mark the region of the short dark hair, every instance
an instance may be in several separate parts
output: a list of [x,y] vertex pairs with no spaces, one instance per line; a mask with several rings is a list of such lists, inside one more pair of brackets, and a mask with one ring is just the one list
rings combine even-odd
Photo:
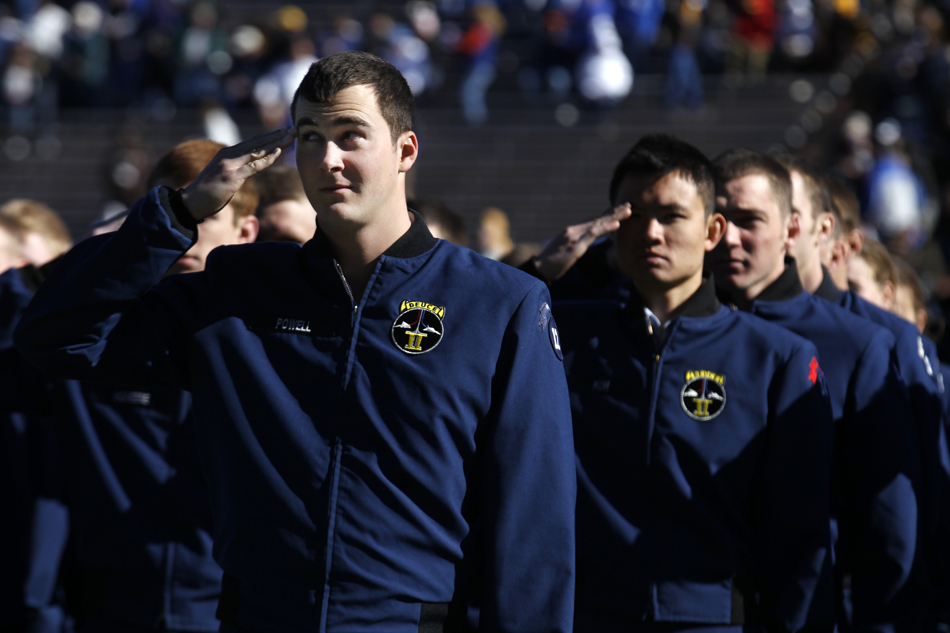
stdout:
[[791,174],[792,171],[798,172],[801,176],[806,189],[806,193],[812,206],[813,216],[816,220],[821,212],[831,212],[832,205],[829,193],[825,185],[825,179],[819,171],[810,163],[799,156],[788,154],[780,154],[774,158]]
[[706,156],[693,146],[669,135],[663,134],[651,134],[641,138],[621,160],[615,168],[610,185],[610,204],[617,204],[616,196],[624,179],[631,175],[655,175],[659,176],[674,172],[682,175],[695,186],[701,199],[707,216],[713,211],[715,202],[715,192],[712,165]]
[[840,225],[842,234],[846,235],[857,229],[861,229],[860,204],[857,196],[849,185],[835,177],[826,177],[826,184],[832,203],[832,211],[836,219],[836,224]]
[[258,210],[270,205],[287,200],[303,200],[307,199],[298,170],[288,165],[274,165],[260,172],[254,176],[259,192]]
[[388,124],[394,145],[402,133],[413,130],[414,100],[411,89],[403,76],[393,65],[374,55],[360,51],[347,51],[328,56],[312,65],[295,93],[291,106],[291,114],[295,117],[296,104],[302,98],[317,104],[330,103],[335,95],[346,88],[359,85],[368,85],[374,90],[381,115]]
[[792,185],[788,171],[774,159],[764,154],[745,149],[737,148],[725,151],[712,161],[714,173],[718,187],[730,181],[750,175],[763,175],[769,183],[773,196],[783,218],[789,217],[792,209]]

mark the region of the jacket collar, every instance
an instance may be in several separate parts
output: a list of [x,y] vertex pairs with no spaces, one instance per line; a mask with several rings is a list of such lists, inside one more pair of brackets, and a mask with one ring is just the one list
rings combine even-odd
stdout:
[[804,291],[797,270],[797,266],[794,258],[786,255],[785,262],[785,269],[779,278],[777,279],[759,294],[752,302],[771,301],[785,301],[796,297]]
[[820,285],[814,294],[820,298],[821,298],[836,304],[839,302],[842,291],[837,288],[831,279],[828,270],[823,267],[823,277]]
[[[687,299],[677,317],[689,317],[700,318],[715,315],[720,309],[722,305],[716,295],[715,283],[712,274],[710,273],[694,294]],[[643,319],[645,303],[635,287],[631,284],[630,298],[624,309],[633,318]]]
[[[406,259],[418,256],[428,251],[437,244],[438,239],[432,236],[422,216],[416,210],[408,209],[413,216],[411,227],[382,254],[388,257]],[[329,241],[324,233],[319,228],[319,221],[318,228],[313,238],[307,244],[313,251],[314,255],[321,257],[334,258],[335,255]]]

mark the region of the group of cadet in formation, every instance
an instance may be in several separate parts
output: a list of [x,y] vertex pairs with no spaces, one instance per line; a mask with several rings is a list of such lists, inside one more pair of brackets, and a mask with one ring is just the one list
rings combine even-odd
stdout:
[[[0,591],[0,629],[27,632],[223,631],[232,633],[375,632],[642,632],[940,631],[950,626],[950,457],[945,436],[946,400],[936,350],[902,308],[912,283],[899,281],[883,247],[862,237],[855,197],[799,159],[733,149],[711,160],[689,144],[661,133],[640,138],[616,166],[609,188],[610,210],[564,231],[518,270],[442,240],[406,202],[406,174],[419,156],[410,90],[396,68],[366,53],[340,53],[314,63],[295,95],[290,126],[227,148],[202,139],[176,145],[154,168],[151,191],[119,220],[69,248],[48,238],[46,256],[24,257],[39,231],[9,204],[0,211],[0,253],[18,253],[0,277],[0,380],[9,538]],[[297,170],[272,164],[295,142]],[[288,230],[300,208],[309,216],[309,230]]]

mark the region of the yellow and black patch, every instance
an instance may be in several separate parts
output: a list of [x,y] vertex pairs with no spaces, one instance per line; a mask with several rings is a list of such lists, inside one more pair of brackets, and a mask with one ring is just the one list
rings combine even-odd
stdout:
[[720,414],[724,407],[726,401],[725,376],[711,371],[704,370],[686,371],[686,382],[681,392],[681,404],[686,414],[693,419],[701,421],[711,420]]
[[444,327],[442,321],[446,308],[429,303],[416,301],[403,301],[400,306],[400,313],[395,320],[391,329],[392,341],[400,351],[412,355],[421,354],[432,350],[441,342],[444,332]]
[[445,313],[445,309],[444,307],[429,303],[420,301],[402,301],[399,310],[402,312],[412,309],[424,309],[432,312],[440,319],[444,318]]

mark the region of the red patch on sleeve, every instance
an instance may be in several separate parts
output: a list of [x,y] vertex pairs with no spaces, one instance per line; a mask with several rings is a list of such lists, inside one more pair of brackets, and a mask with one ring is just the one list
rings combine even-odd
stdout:
[[818,376],[819,366],[817,358],[813,356],[809,365],[810,372],[808,378],[814,385]]

